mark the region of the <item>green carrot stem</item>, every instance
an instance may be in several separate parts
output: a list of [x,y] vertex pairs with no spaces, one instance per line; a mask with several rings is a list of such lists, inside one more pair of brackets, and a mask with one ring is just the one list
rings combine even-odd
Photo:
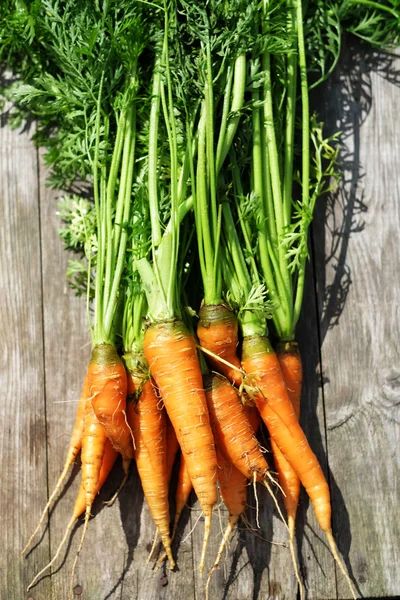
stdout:
[[[304,40],[302,5],[301,0],[295,0],[298,40],[298,49],[300,76],[302,112],[302,177],[301,181],[302,185],[302,205],[308,208],[309,204],[310,174],[310,143],[309,100],[305,49]],[[293,315],[292,318],[292,329],[298,321],[302,304],[304,291],[305,268],[306,256],[302,256],[298,271]]]
[[246,54],[242,54],[235,59],[234,71],[233,94],[230,112],[231,115],[227,122],[224,137],[220,138],[217,149],[216,166],[217,175],[220,171],[231,146],[239,124],[240,118],[240,112],[243,108],[246,82]]
[[397,18],[399,16],[395,9],[393,9],[390,7],[385,5],[380,2],[376,2],[371,0],[349,0],[348,4],[351,5],[362,5],[377,9],[378,10],[382,10],[388,12]]
[[[287,87],[286,118],[285,140],[284,153],[284,185],[283,189],[284,213],[284,226],[287,227],[291,224],[292,200],[293,174],[294,136],[296,109],[297,68],[297,57],[296,48],[293,48],[287,59],[287,78],[288,82]],[[295,34],[295,23],[294,12],[292,8],[292,0],[288,0],[290,11],[288,18],[288,29]]]
[[[102,232],[101,209],[101,205],[100,201],[101,195],[101,182],[99,176],[99,162],[100,140],[101,118],[101,102],[104,80],[104,70],[100,82],[97,103],[96,124],[95,128],[96,134],[94,155],[93,168],[93,181],[94,197],[97,225],[97,234],[98,246],[97,261],[96,265],[97,273],[95,284],[95,299],[94,322],[93,332],[95,336],[99,334],[100,324],[100,316],[102,312],[102,285],[104,273],[104,265],[105,261],[104,250],[104,236]],[[90,284],[90,278],[88,278],[88,287]]]
[[157,171],[158,161],[158,130],[160,110],[161,84],[161,57],[157,56],[155,63],[152,91],[152,97],[150,113],[149,138],[148,147],[148,189],[150,213],[152,237],[152,245],[155,249],[161,242],[161,230],[158,200],[158,175]]
[[[111,331],[117,303],[117,297],[125,261],[125,253],[128,236],[126,229],[122,228],[114,274],[112,280],[112,285],[108,302],[105,307],[104,330],[107,339],[102,341],[108,341]],[[124,178],[124,198],[123,223],[127,223],[129,218],[130,210],[132,185],[135,153],[135,109],[133,105],[128,111],[126,136],[130,139],[129,156],[127,163],[127,174]],[[120,223],[115,226],[121,227]]]
[[[231,104],[231,97],[233,81],[233,70],[232,65],[228,65],[226,73],[226,81],[223,99],[223,104],[221,117],[220,122],[220,128],[217,146],[216,157],[216,163],[217,167],[222,164],[221,158],[225,139],[229,115]],[[217,168],[217,173],[219,172],[220,168]]]

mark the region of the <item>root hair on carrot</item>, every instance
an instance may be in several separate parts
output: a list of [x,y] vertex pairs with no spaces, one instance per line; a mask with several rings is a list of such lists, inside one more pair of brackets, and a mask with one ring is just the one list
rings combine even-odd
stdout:
[[327,537],[332,554],[346,580],[347,583],[354,599],[357,600],[358,596],[356,590],[344,564],[343,560],[340,555],[335,541],[333,535],[332,530],[330,530],[325,532]]
[[211,357],[215,360],[234,370],[242,375],[243,379],[245,376],[245,371],[241,368],[238,367],[227,361],[213,352],[205,348],[200,345],[196,344],[196,348],[205,354],[209,355]]
[[[147,564],[153,560],[153,556],[155,553],[156,548],[159,541],[159,532],[157,528],[156,528],[154,536],[153,543],[146,561]],[[163,556],[165,556],[165,560],[167,557],[166,551]]]
[[124,459],[123,458],[122,463],[124,474],[123,480],[116,491],[113,495],[109,500],[103,502],[103,504],[108,506],[112,506],[126,482],[128,478],[129,474],[129,468],[131,460]]
[[73,527],[77,520],[75,516],[73,516],[68,524],[63,538],[62,539],[54,556],[48,564],[39,571],[27,588],[27,592],[33,587],[34,587],[40,578],[45,572],[48,569],[54,564],[60,554],[61,551],[66,542]]
[[287,529],[289,529],[285,518],[279,505],[279,503],[269,484],[265,481],[262,481],[263,485],[265,486],[272,498],[274,502],[276,508],[281,518]]
[[85,512],[84,526],[80,542],[74,561],[71,574],[70,591],[70,600],[74,600],[74,577],[77,564],[81,550],[83,546],[84,541],[88,527],[90,516],[90,509]]

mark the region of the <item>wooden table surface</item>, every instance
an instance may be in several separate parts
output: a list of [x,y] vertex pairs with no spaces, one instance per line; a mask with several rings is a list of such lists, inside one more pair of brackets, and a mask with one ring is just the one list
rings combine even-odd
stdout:
[[[328,85],[315,93],[314,102],[329,131],[342,130],[340,159],[344,176],[338,190],[320,201],[311,237],[312,260],[308,271],[307,291],[298,335],[304,362],[305,375],[301,422],[328,478],[332,495],[334,534],[356,587],[363,598],[400,597],[400,348],[400,61],[349,42],[343,59]],[[25,560],[19,556],[60,473],[90,350],[84,300],[75,297],[65,282],[67,256],[57,235],[56,199],[59,195],[45,187],[46,172],[40,154],[32,144],[33,125],[11,132],[4,113],[0,131],[1,271],[1,296],[2,400],[0,404],[1,514],[0,591],[1,600],[67,600],[70,574],[83,525],[75,526],[68,546],[52,573],[26,594],[26,586],[53,555],[69,520],[79,484],[79,468],[75,467],[39,542]],[[153,571],[147,561],[154,531],[135,468],[115,503],[109,507],[102,502],[113,494],[122,477],[119,465],[98,498],[76,572],[75,598],[85,600],[204,599],[204,583],[197,570],[203,527],[198,504],[194,503],[185,511],[174,550],[178,564],[177,572]],[[260,529],[256,525],[255,498],[250,489],[245,523],[241,524],[210,586],[210,600],[294,600],[298,595],[284,528],[265,490],[258,489]],[[309,600],[348,599],[349,591],[330,554],[305,494],[301,495],[297,531],[301,568]],[[227,513],[216,509],[208,556],[208,568],[212,563]]]

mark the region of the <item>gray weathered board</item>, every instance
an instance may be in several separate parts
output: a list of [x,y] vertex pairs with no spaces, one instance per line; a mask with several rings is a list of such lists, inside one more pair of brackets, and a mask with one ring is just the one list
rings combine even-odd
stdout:
[[[313,98],[330,131],[342,130],[341,157],[344,179],[335,193],[320,202],[311,242],[313,261],[309,269],[304,310],[298,332],[305,366],[302,423],[328,477],[332,494],[334,534],[353,580],[363,598],[400,596],[400,413],[400,236],[400,60],[350,46],[329,84]],[[82,526],[75,526],[69,544],[50,577],[45,577],[27,594],[26,585],[54,553],[71,513],[79,482],[79,469],[76,465],[39,541],[25,560],[19,555],[60,472],[90,349],[84,301],[75,297],[64,281],[67,257],[57,236],[56,194],[45,187],[46,174],[40,155],[30,142],[34,126],[11,132],[4,114],[0,131],[1,269],[1,306],[2,388],[0,440],[1,472],[0,513],[1,517],[0,588],[1,600],[67,600],[70,573]],[[135,469],[113,506],[103,505],[121,481],[121,467],[117,467],[99,496],[75,576],[75,597],[84,600],[204,599],[204,583],[197,571],[202,532],[201,512],[195,503],[184,513],[175,549],[179,569],[175,573],[153,571],[147,561],[154,530]],[[295,600],[297,591],[284,528],[267,494],[261,488],[258,492],[260,530],[256,526],[254,495],[249,490],[248,526],[241,525],[210,587],[212,600]],[[302,495],[297,530],[301,567],[309,600],[349,598],[348,590],[319,530],[306,496]],[[208,556],[208,566],[212,565],[227,513],[216,510]]]

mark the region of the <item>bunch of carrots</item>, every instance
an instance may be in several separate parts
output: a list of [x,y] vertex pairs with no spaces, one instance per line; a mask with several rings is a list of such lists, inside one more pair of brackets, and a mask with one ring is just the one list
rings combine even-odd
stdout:
[[[319,524],[354,597],[356,593],[332,535],[330,493],[326,478],[299,424],[303,366],[295,336],[303,299],[308,233],[317,199],[329,190],[336,175],[336,137],[324,139],[322,125],[309,110],[309,90],[329,76],[339,56],[341,27],[357,33],[357,18],[364,38],[376,44],[393,44],[397,39],[398,10],[372,2],[303,2],[296,0],[205,2],[124,0],[118,1],[38,0],[26,5],[20,0],[5,3],[0,57],[20,75],[9,93],[16,105],[16,118],[30,112],[37,120],[36,142],[47,147],[46,161],[52,168],[51,183],[60,188],[89,184],[92,202],[71,194],[61,209],[66,223],[62,234],[68,246],[82,251],[85,263],[72,262],[69,275],[77,292],[86,294],[92,351],[63,471],[25,550],[29,548],[80,452],[82,483],[65,535],[51,561],[35,578],[30,587],[56,561],[77,519],[84,514],[84,525],[75,565],[87,531],[93,504],[119,453],[128,478],[130,461],[135,460],[145,496],[171,569],[175,566],[172,544],[178,520],[193,488],[204,514],[204,540],[199,568],[203,571],[212,516],[219,492],[230,516],[211,574],[216,569],[234,527],[245,510],[248,484],[266,486],[287,526],[294,570],[303,595],[295,542],[296,511],[302,484],[311,500]],[[172,469],[179,447],[181,452],[174,519],[171,527],[168,495]],[[262,421],[268,430],[275,469],[271,469],[256,435]],[[286,514],[282,514],[276,495],[281,493]]]

